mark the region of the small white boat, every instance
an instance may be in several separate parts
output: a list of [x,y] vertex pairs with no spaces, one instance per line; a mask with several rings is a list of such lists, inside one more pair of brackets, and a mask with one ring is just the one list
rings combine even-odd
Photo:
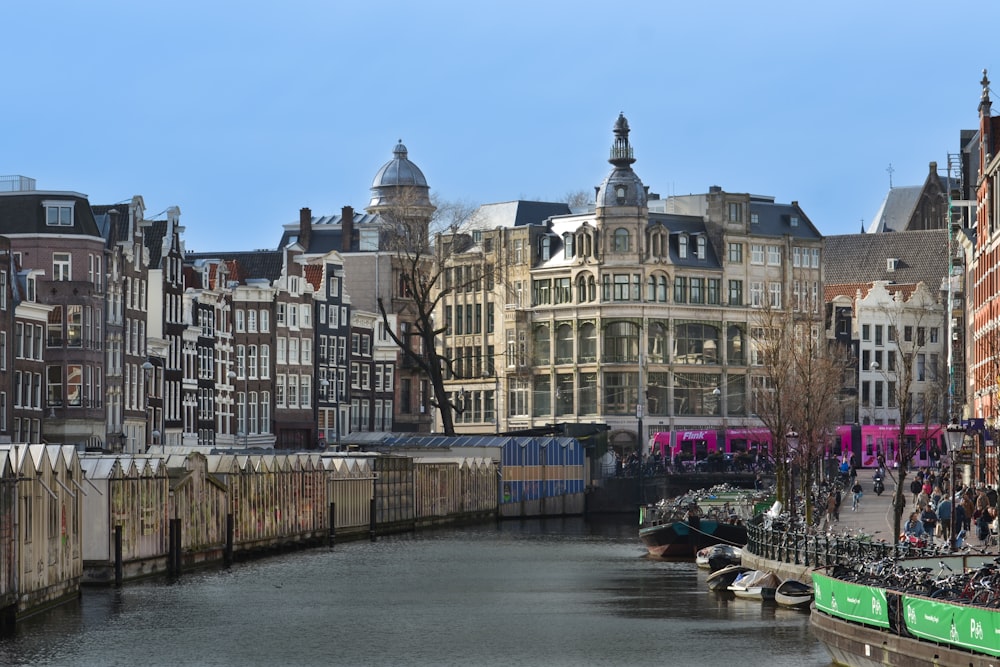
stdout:
[[714,546],[704,547],[696,552],[695,561],[698,568],[705,569],[710,569],[709,556],[714,547]]
[[728,588],[736,597],[755,600],[774,600],[777,587],[781,583],[777,576],[769,572],[757,570],[752,570],[739,576]]
[[776,603],[784,607],[800,609],[808,609],[812,602],[814,595],[814,591],[812,585],[793,579],[787,579],[779,585],[775,591],[774,598]]

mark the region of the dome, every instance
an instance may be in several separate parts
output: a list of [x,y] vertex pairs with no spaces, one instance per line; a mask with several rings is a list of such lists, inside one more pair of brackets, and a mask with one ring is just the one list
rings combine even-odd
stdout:
[[620,113],[614,127],[615,141],[612,147],[609,162],[615,167],[601,185],[597,193],[596,204],[597,208],[618,206],[635,207],[645,206],[647,202],[646,188],[630,166],[636,161],[628,139],[629,129],[627,119]]
[[417,200],[410,203],[417,205],[426,206],[430,205],[427,182],[422,172],[413,162],[408,159],[408,151],[400,139],[393,151],[393,159],[383,165],[376,174],[371,187],[372,195],[370,206],[392,205],[392,195],[401,188],[412,188],[416,195]]

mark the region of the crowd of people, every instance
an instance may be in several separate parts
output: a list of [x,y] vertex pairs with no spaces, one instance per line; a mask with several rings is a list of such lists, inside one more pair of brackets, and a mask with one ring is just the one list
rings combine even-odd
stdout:
[[946,542],[952,539],[951,530],[953,524],[956,532],[955,539],[969,541],[974,538],[980,546],[987,546],[993,542],[998,531],[997,489],[980,484],[976,487],[962,486],[956,488],[954,494],[942,491],[942,487],[947,488],[947,480],[937,476],[934,470],[923,469],[916,472],[910,486],[912,508],[903,530],[903,538],[922,540],[932,544],[938,538]]

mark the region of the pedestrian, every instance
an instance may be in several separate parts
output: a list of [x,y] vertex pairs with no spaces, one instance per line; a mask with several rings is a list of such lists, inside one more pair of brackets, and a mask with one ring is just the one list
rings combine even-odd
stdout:
[[939,534],[945,542],[949,541],[951,534],[950,530],[951,526],[951,519],[952,503],[950,498],[945,495],[937,505],[937,510]]
[[965,512],[965,507],[963,502],[955,501],[952,506],[952,511],[954,514],[954,518],[953,523],[956,534],[952,536],[952,539],[957,539],[959,532],[968,530],[968,517]]
[[935,533],[937,521],[937,515],[932,505],[928,503],[925,508],[920,517],[928,543],[933,545],[933,537]]
[[861,499],[863,494],[863,490],[860,481],[855,480],[854,484],[851,489],[853,494],[853,498],[852,511],[857,511]]
[[919,507],[918,506],[918,497],[922,489],[922,483],[920,479],[915,476],[910,485],[910,489],[912,496],[912,501],[915,508]]
[[908,541],[907,538],[912,538],[919,540],[925,539],[925,533],[922,522],[920,520],[918,512],[912,512],[908,521],[904,524],[903,533],[900,537],[902,541]]
[[842,496],[841,489],[840,485],[836,485],[835,490],[835,499],[834,520],[839,523],[839,513],[842,502]]
[[830,491],[826,500],[826,506],[825,519],[827,528],[831,528],[836,512],[836,500],[834,492]]
[[963,521],[962,528],[967,531],[971,530],[971,523],[975,510],[972,489],[967,489],[963,496],[962,502],[963,512]]

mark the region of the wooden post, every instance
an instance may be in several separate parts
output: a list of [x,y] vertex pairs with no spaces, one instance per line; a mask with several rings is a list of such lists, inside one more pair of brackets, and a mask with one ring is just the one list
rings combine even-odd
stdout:
[[114,579],[116,587],[121,587],[123,580],[123,536],[122,527],[120,524],[115,526],[114,531]]
[[376,500],[373,496],[370,501],[370,539],[372,542],[376,541]]
[[224,553],[224,561],[226,566],[230,566],[233,564],[234,548],[234,516],[231,512],[226,514],[226,539]]
[[331,548],[334,546],[336,537],[336,502],[330,502],[329,507],[329,545]]

